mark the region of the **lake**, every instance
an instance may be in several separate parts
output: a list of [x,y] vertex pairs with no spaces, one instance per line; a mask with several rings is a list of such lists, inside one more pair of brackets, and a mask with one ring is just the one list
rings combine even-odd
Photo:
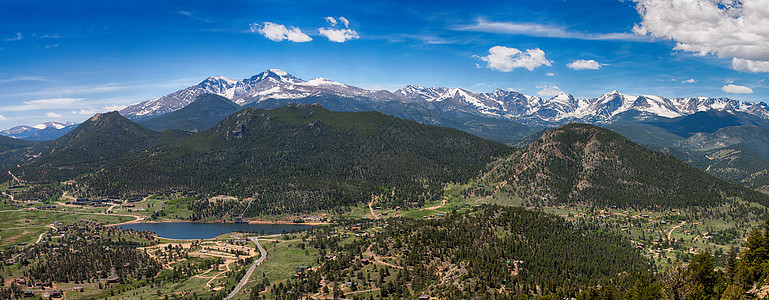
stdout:
[[136,223],[121,225],[119,227],[125,229],[131,229],[137,231],[148,231],[156,233],[159,237],[173,239],[204,239],[213,238],[226,233],[230,233],[236,231],[252,232],[268,234],[278,234],[295,230],[306,230],[313,225],[297,224],[258,224],[236,223],[203,223],[181,222],[170,222],[168,223]]

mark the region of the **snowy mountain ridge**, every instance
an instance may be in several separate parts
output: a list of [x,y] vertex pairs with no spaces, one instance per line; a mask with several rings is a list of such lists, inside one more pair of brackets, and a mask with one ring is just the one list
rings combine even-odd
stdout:
[[696,112],[712,110],[745,112],[769,120],[769,106],[762,102],[749,102],[723,98],[698,97],[669,99],[653,95],[627,95],[615,90],[595,98],[577,99],[571,95],[563,93],[548,99],[500,89],[487,93],[476,93],[460,88],[406,86],[393,92],[382,90],[367,90],[320,77],[305,81],[279,69],[272,69],[239,81],[222,76],[212,76],[191,87],[154,99],[131,105],[119,112],[130,119],[148,119],[180,109],[193,101],[200,94],[211,93],[223,96],[243,106],[271,99],[289,103],[293,100],[314,96],[337,96],[352,101],[386,102],[394,101],[427,105],[442,112],[458,112],[501,119],[513,120],[523,124],[560,124],[572,122],[581,122],[597,124],[610,124],[616,121],[620,114],[633,111],[638,113],[636,117],[640,119],[657,117],[674,118],[692,114]]

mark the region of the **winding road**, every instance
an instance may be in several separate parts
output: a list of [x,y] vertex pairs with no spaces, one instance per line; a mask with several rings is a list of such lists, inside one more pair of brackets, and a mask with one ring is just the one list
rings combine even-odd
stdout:
[[265,249],[259,244],[257,237],[249,237],[249,239],[255,243],[259,250],[261,254],[261,256],[249,269],[235,288],[228,296],[223,299],[228,300],[230,299],[240,292],[240,291],[252,274],[256,267],[262,263],[266,257],[267,253]]

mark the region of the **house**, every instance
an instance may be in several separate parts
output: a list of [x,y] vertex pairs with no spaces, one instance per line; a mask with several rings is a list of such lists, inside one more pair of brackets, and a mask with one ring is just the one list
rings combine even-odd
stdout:
[[426,294],[423,294],[418,297],[419,300],[430,300],[431,298],[431,296]]

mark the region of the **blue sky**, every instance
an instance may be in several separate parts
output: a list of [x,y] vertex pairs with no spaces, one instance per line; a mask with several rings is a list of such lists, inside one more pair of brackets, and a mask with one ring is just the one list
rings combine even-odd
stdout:
[[0,1],[0,129],[46,121],[81,121],[93,114],[161,96],[192,85],[213,74],[242,80],[270,68],[279,68],[306,80],[320,76],[359,87],[394,90],[405,85],[460,87],[477,92],[507,89],[548,98],[561,91],[583,98],[591,98],[616,89],[628,94],[652,94],[667,97],[711,96],[763,102],[769,98],[769,42],[769,13],[767,0],[747,0],[740,4],[714,0],[558,1],[305,1],[233,1],[218,4],[214,1]]

